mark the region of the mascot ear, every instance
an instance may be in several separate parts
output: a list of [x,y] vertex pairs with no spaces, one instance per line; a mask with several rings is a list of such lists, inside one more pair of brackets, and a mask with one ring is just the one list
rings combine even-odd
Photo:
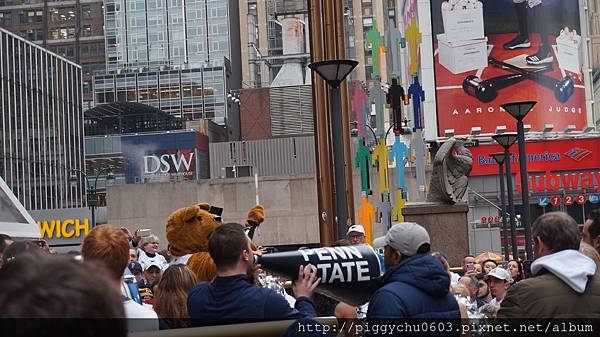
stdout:
[[199,211],[200,210],[198,206],[193,206],[185,209],[183,215],[183,221],[186,222],[193,220],[197,215]]
[[207,211],[208,212],[209,212],[211,207],[210,203],[204,202],[197,205],[200,209]]

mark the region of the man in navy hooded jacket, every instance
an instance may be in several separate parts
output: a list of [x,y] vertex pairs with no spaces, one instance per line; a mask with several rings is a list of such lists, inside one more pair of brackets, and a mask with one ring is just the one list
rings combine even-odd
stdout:
[[[449,274],[444,270],[442,264],[434,257],[429,254],[431,242],[426,229],[415,223],[404,222],[393,225],[384,237],[377,238],[372,242],[375,247],[385,247],[384,262],[387,271],[382,278],[380,287],[370,299],[367,317],[369,324],[384,323],[405,324],[415,324],[421,326],[423,322],[436,322],[436,328],[452,326],[452,329],[443,329],[443,331],[419,331],[433,336],[458,335],[456,331],[460,320],[460,311],[458,303],[449,290],[450,282]],[[412,331],[394,331],[398,335],[408,336],[403,332],[420,332]]]
[[187,303],[189,316],[194,326],[202,326],[256,322],[274,320],[308,318],[316,317],[315,307],[311,299],[314,290],[321,280],[316,277],[316,268],[311,265],[299,268],[299,278],[294,284],[293,290],[296,297],[295,308],[291,308],[286,300],[272,289],[256,287],[253,283],[252,274],[260,267],[254,264],[254,253],[251,247],[251,241],[244,232],[242,225],[235,223],[222,224],[209,237],[208,245],[209,252],[217,267],[217,276],[210,282],[202,282],[195,286],[188,295]]

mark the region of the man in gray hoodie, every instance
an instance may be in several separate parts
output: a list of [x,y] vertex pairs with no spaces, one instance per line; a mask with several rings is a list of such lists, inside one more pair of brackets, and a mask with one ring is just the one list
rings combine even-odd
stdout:
[[568,214],[560,212],[553,212],[542,215],[533,223],[532,234],[536,259],[531,266],[532,277],[521,281],[510,287],[497,315],[498,320],[510,321],[512,319],[553,319],[594,318],[596,323],[600,315],[600,276],[596,274],[596,266],[593,260],[578,252],[580,239],[577,224]]

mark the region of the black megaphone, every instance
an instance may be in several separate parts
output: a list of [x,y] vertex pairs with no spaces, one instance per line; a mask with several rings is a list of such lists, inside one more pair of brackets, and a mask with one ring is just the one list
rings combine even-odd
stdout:
[[297,281],[299,266],[311,264],[317,268],[317,277],[321,277],[321,284],[316,288],[317,292],[353,306],[358,306],[368,302],[372,294],[376,290],[381,273],[379,258],[371,247],[367,245],[355,245],[351,246],[327,247],[267,254],[256,256],[256,261],[264,271]]

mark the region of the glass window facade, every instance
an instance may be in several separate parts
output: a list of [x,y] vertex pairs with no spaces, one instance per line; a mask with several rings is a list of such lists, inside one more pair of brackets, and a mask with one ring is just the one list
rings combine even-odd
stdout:
[[82,95],[81,89],[82,83],[81,67],[9,32],[0,28],[0,122],[2,133],[0,140],[0,174],[14,193],[27,209],[34,210],[79,207],[84,205],[84,182],[72,184],[67,180],[73,169],[84,170]]
[[203,119],[211,119],[216,123],[222,125],[226,124],[226,108],[225,103],[226,85],[224,81],[227,77],[223,67],[216,67],[212,68],[176,70],[120,74],[110,74],[94,77],[94,89],[96,105],[115,102],[136,102],[146,104],[160,109],[171,114],[188,120]]
[[[149,70],[188,69],[222,65],[224,57],[231,58],[230,51],[228,8],[228,1],[214,0],[105,0],[105,14],[107,68],[110,73],[125,70]],[[63,38],[61,32],[57,32],[57,38]]]

